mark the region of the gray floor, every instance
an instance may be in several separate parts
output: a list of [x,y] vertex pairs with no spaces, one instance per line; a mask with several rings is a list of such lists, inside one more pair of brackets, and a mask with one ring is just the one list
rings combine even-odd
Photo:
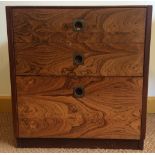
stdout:
[[12,124],[12,120],[11,113],[0,113],[0,152],[40,152],[44,153],[45,152],[65,152],[63,153],[72,152],[92,152],[96,153],[105,152],[142,152],[155,152],[155,114],[148,114],[147,117],[147,131],[145,143],[145,147],[143,151],[133,150],[122,150],[102,149],[76,149],[54,148],[15,148],[13,144]]

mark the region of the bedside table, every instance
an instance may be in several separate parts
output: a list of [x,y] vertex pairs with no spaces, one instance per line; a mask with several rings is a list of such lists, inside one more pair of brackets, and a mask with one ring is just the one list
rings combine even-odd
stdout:
[[14,124],[14,130],[17,146],[22,147],[39,146],[48,147],[94,147],[142,149],[145,136],[146,120],[147,89],[148,85],[149,52],[150,44],[151,21],[152,6],[124,6],[90,7],[19,7],[13,6],[6,8],[7,16],[10,63],[12,94],[12,100]]

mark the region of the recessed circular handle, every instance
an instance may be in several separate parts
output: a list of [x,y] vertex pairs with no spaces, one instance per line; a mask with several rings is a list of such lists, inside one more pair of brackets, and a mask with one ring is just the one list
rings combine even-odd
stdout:
[[79,31],[83,30],[84,26],[84,20],[81,19],[77,19],[73,21],[73,27],[75,31]]
[[73,60],[74,64],[79,65],[85,64],[84,63],[84,57],[82,53],[74,53],[73,58]]
[[74,93],[74,97],[83,97],[84,95],[84,88],[81,86],[74,88],[73,93]]

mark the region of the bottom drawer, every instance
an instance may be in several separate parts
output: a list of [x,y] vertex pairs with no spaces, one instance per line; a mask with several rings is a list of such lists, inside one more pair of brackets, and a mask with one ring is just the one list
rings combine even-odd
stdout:
[[17,90],[18,116],[19,134],[18,132],[19,137],[44,138],[91,138],[114,139],[140,139],[141,118],[142,98],[142,87],[143,79],[139,77],[65,77],[43,77],[27,76],[25,77],[21,76],[16,76]]

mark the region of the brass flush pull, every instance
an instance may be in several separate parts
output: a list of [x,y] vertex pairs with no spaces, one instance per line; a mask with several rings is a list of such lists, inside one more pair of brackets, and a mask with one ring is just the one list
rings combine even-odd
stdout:
[[79,98],[84,96],[84,88],[81,86],[77,87],[76,87],[73,89],[73,93],[74,97]]
[[76,31],[80,31],[84,29],[84,24],[85,26],[84,21],[83,19],[77,19],[73,21],[73,29]]
[[80,65],[84,64],[84,57],[82,53],[74,53],[73,58],[73,63],[76,65]]

